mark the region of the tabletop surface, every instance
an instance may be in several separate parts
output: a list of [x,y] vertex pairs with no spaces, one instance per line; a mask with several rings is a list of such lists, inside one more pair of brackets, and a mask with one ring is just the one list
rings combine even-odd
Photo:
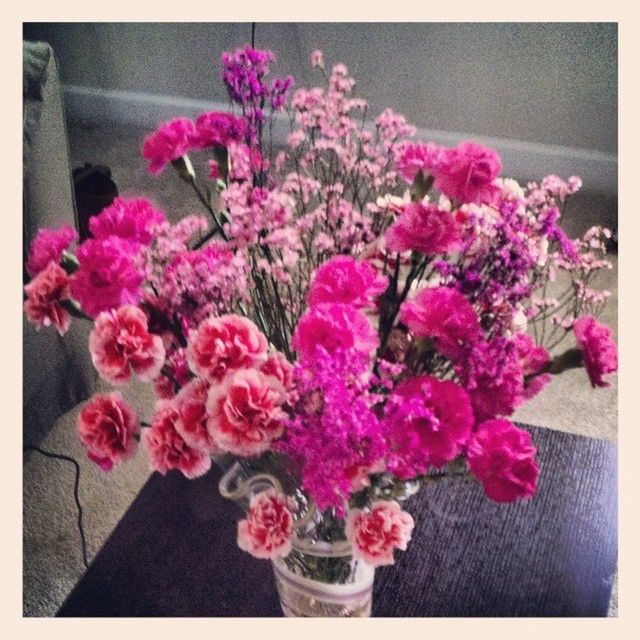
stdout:
[[[606,616],[617,562],[617,447],[613,443],[527,425],[537,445],[541,476],[536,498],[502,506],[485,498],[479,485],[471,480],[446,479],[430,484],[404,504],[415,520],[414,536],[406,552],[396,553],[396,565],[377,569],[374,587],[373,616],[438,616]],[[221,497],[216,488],[221,473],[217,468],[192,482],[175,471],[164,477],[153,474],[56,615],[81,616],[273,617],[281,614],[270,561],[253,559],[236,546],[236,526],[243,513],[235,504]]]

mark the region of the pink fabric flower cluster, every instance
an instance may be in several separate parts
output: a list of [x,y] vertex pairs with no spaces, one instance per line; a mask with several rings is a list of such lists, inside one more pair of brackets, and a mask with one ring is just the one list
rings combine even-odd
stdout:
[[390,251],[402,252],[411,250],[420,252],[426,255],[432,255],[449,252],[458,248],[460,243],[460,228],[455,218],[450,212],[442,210],[435,204],[424,205],[416,202],[406,205],[397,220],[390,226],[385,235],[386,246]]
[[539,471],[535,458],[536,450],[532,443],[530,434],[522,429],[516,427],[508,420],[488,420],[480,424],[470,440],[467,452],[467,461],[472,472],[481,482],[488,497],[498,502],[510,502],[517,499],[533,497],[536,489]]
[[583,355],[584,364],[593,387],[607,387],[611,385],[603,377],[618,370],[618,357],[617,348],[612,338],[611,329],[600,323],[592,316],[584,316],[575,321],[574,330],[577,341]]
[[309,291],[307,299],[310,306],[326,303],[338,303],[350,305],[356,308],[365,308],[375,306],[376,298],[382,294],[387,287],[388,279],[378,274],[369,262],[359,262],[349,256],[338,256],[328,261],[316,270]]
[[38,329],[49,326],[54,326],[60,335],[64,335],[70,326],[71,316],[63,305],[64,301],[68,300],[70,296],[69,289],[69,278],[65,270],[54,261],[50,261],[47,266],[36,275],[25,287],[25,291],[27,298],[24,304],[24,310],[29,321],[35,324]]
[[233,142],[242,142],[246,134],[246,124],[245,120],[230,113],[220,112],[209,112],[199,115],[195,123],[197,131],[195,146],[202,149],[214,146],[227,147]]
[[414,521],[411,515],[403,510],[397,502],[379,500],[372,503],[368,511],[355,509],[349,511],[346,521],[346,535],[352,545],[354,556],[375,567],[394,564],[394,550],[405,550],[410,540],[414,526]]
[[238,546],[256,558],[265,559],[270,559],[287,556],[291,550],[291,541],[293,534],[293,522],[292,505],[290,499],[273,489],[262,492],[252,497],[247,518],[242,520],[238,524]]
[[140,424],[137,414],[123,399],[120,393],[113,393],[94,395],[82,409],[77,420],[77,427],[78,433],[88,452],[88,457],[106,471],[134,454],[137,447],[137,436],[140,430]]
[[132,370],[144,381],[150,381],[156,378],[162,368],[165,357],[165,349],[160,336],[149,333],[147,317],[139,307],[132,305],[124,305],[118,309],[102,313],[96,318],[94,328],[89,339],[89,344],[92,360],[97,370],[104,379],[116,385],[122,384],[130,380]]
[[58,265],[64,251],[69,248],[70,244],[78,239],[78,233],[69,225],[65,225],[57,229],[40,229],[37,233],[31,244],[26,269],[30,276],[34,277],[48,266],[51,261]]
[[389,451],[387,468],[400,478],[407,479],[426,472],[431,465],[440,467],[456,458],[461,453],[471,433],[474,417],[470,400],[465,390],[454,382],[440,380],[431,376],[420,376],[404,381],[396,387],[387,402],[384,415],[385,434],[388,442]]

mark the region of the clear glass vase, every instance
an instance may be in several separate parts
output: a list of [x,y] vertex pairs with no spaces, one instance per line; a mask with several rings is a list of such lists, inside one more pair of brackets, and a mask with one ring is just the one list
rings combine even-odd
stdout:
[[344,520],[331,511],[320,512],[296,486],[293,480],[274,458],[249,462],[244,460],[231,460],[227,458],[216,460],[226,471],[219,484],[220,491],[223,496],[233,500],[247,511],[252,495],[270,488],[285,492],[294,498],[298,506],[295,516],[293,547],[289,555],[272,561],[276,584],[283,613],[289,617],[367,617],[371,615],[374,569],[353,557],[351,549],[344,532]]

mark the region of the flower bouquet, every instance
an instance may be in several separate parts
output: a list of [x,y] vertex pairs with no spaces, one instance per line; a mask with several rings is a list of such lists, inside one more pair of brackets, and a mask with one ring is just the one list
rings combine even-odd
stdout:
[[[222,56],[222,75],[233,109],[165,122],[144,141],[142,152],[152,175],[171,167],[202,204],[206,214],[187,216],[173,224],[147,199],[119,199],[90,220],[91,237],[71,248],[78,238],[72,227],[39,231],[30,248],[25,310],[30,321],[65,333],[73,317],[94,322],[88,346],[100,376],[117,387],[135,376],[154,384],[157,400],[153,415],[143,422],[117,391],[92,397],[79,414],[77,429],[91,459],[106,471],[133,455],[141,442],[155,471],[178,470],[191,479],[208,472],[213,460],[225,469],[220,491],[244,505],[247,517],[238,523],[238,545],[252,556],[272,560],[283,609],[287,615],[369,615],[374,567],[393,564],[395,551],[406,549],[415,523],[400,503],[423,485],[448,476],[471,476],[489,499],[504,503],[534,496],[539,474],[532,436],[508,420],[517,407],[566,369],[584,366],[592,386],[608,386],[605,377],[617,369],[617,351],[609,330],[595,319],[609,294],[594,287],[597,271],[611,267],[604,254],[609,231],[595,226],[579,239],[570,239],[559,225],[569,197],[580,188],[580,179],[550,176],[524,187],[501,175],[501,160],[493,150],[469,141],[450,149],[413,139],[416,129],[388,108],[370,124],[366,101],[354,95],[354,81],[343,64],[327,71],[321,51],[310,58],[324,86],[294,90],[292,77],[268,77],[274,54],[247,47]],[[273,126],[287,121],[291,129],[284,146],[273,144]],[[552,359],[550,352],[572,331],[573,345]],[[565,280],[564,294],[547,297],[548,283]]]

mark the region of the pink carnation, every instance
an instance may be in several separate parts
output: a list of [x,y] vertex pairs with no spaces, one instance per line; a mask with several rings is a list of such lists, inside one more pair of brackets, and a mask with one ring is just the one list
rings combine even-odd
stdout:
[[401,306],[400,318],[415,337],[434,338],[440,351],[449,358],[456,358],[460,356],[465,345],[474,341],[480,334],[480,327],[478,317],[470,302],[459,291],[446,287],[423,288],[413,301],[406,302]]
[[187,351],[187,359],[193,372],[211,382],[218,382],[230,371],[259,365],[266,361],[268,344],[266,338],[252,321],[239,315],[230,314],[218,317],[211,317],[203,321],[190,336]]
[[160,336],[149,333],[146,315],[140,308],[132,305],[124,305],[118,309],[101,313],[97,318],[89,339],[89,344],[92,360],[97,370],[104,379],[113,384],[122,384],[129,380],[133,371],[145,382],[155,379],[163,365],[165,357],[165,349]]
[[424,472],[432,465],[439,468],[460,454],[471,433],[474,417],[470,400],[464,389],[452,381],[442,381],[430,376],[421,376],[404,381],[393,392],[385,408],[385,423],[390,450],[389,469],[400,478],[409,478]]
[[150,173],[156,175],[162,172],[167,164],[185,155],[190,149],[194,147],[197,139],[197,132],[195,124],[189,118],[177,118],[160,125],[156,131],[145,138],[142,150],[143,157],[149,161],[148,169]]
[[123,399],[119,392],[112,393],[95,395],[82,409],[77,420],[77,428],[80,438],[87,449],[89,458],[107,471],[133,454],[137,447],[136,437],[141,429],[137,413]]
[[480,424],[470,441],[467,452],[467,458],[470,469],[483,485],[485,493],[492,500],[504,503],[513,501],[519,498],[528,498],[535,494],[539,470],[535,457],[536,451],[529,433],[516,427],[509,420],[489,420]]
[[24,304],[24,309],[29,321],[35,324],[37,328],[49,326],[55,326],[60,335],[64,335],[70,326],[71,318],[69,313],[61,303],[69,298],[69,278],[66,272],[56,263],[51,261],[45,269],[37,273],[31,282],[24,287],[27,298]]
[[548,373],[539,373],[549,362],[549,356],[548,352],[544,347],[537,345],[531,336],[520,332],[513,337],[520,366],[522,373],[525,377],[525,383],[524,394],[525,398],[531,398],[538,394],[551,380],[552,376]]
[[314,358],[317,347],[323,347],[330,355],[339,349],[344,350],[353,349],[365,354],[370,354],[378,347],[378,338],[377,334],[364,314],[350,305],[342,304],[327,304],[317,305],[309,309],[300,320],[296,328],[292,341],[293,348],[304,358]]
[[349,511],[346,521],[346,532],[347,538],[351,543],[354,557],[361,559],[373,567],[394,564],[394,549],[406,550],[411,537],[414,526],[414,521],[411,515],[403,510],[397,502],[380,500],[372,503],[369,511],[354,509]]
[[281,352],[270,353],[264,364],[260,367],[260,371],[266,375],[275,377],[282,385],[287,390],[291,390],[294,383],[294,376],[293,367]]
[[69,225],[65,225],[60,228],[55,230],[49,229],[40,229],[31,244],[26,269],[30,276],[33,277],[46,268],[50,262],[59,263],[61,259],[63,251],[67,249],[72,242],[78,239],[78,233]]
[[269,449],[271,442],[282,434],[284,413],[280,407],[286,399],[285,389],[274,377],[266,375],[255,369],[243,369],[228,376],[224,382],[211,387],[207,401],[208,429],[214,443],[222,450],[244,457],[259,455]]
[[315,272],[308,295],[308,302],[310,306],[332,302],[352,305],[357,308],[361,308],[373,306],[375,298],[382,294],[386,288],[388,283],[387,278],[377,273],[368,262],[359,262],[349,256],[337,256],[319,267]]
[[574,330],[578,344],[582,352],[584,363],[593,387],[609,387],[610,383],[606,382],[603,376],[617,371],[618,363],[618,356],[616,344],[613,340],[611,329],[600,323],[592,316],[582,316],[575,321]]
[[142,294],[140,287],[143,277],[134,264],[134,258],[129,251],[130,247],[126,241],[113,236],[103,240],[87,240],[78,248],[77,255],[80,266],[72,276],[70,286],[72,295],[80,304],[84,312],[95,318],[100,312],[120,307],[125,304],[137,304]]
[[403,207],[402,213],[392,225],[386,230],[385,239],[387,248],[392,251],[403,252],[411,250],[418,251],[426,255],[433,255],[448,252],[459,248],[461,236],[460,227],[455,218],[450,212],[442,210],[435,204],[424,205],[418,202],[413,202]]
[[462,203],[487,203],[492,201],[496,195],[500,193],[500,188],[492,183],[499,175],[502,167],[500,158],[494,150],[473,142],[462,142],[456,148],[446,149],[438,166],[434,172],[436,188],[449,198],[457,200]]
[[203,149],[213,146],[227,147],[230,142],[241,142],[244,138],[246,134],[246,121],[242,118],[229,113],[221,112],[210,112],[199,115],[196,121],[197,136],[196,141],[196,146]]
[[130,241],[136,244],[147,245],[153,240],[153,227],[166,222],[166,218],[163,213],[156,209],[151,202],[143,198],[131,199],[117,198],[98,215],[91,218],[89,222],[90,231],[95,239],[105,239],[111,236],[116,236],[124,240]]
[[171,470],[179,470],[189,479],[204,475],[211,468],[211,459],[209,454],[199,449],[189,446],[177,430],[176,424],[179,419],[179,415],[172,401],[160,400],[157,404],[151,427],[144,430],[142,437],[149,454],[152,469],[164,474]]
[[285,495],[278,493],[274,488],[260,493],[252,497],[247,518],[238,522],[238,546],[256,558],[267,559],[287,556],[291,550],[291,539],[293,535],[293,518],[291,501]]
[[175,400],[175,404],[178,414],[178,418],[175,424],[177,430],[189,446],[211,453],[215,453],[217,449],[209,432],[207,426],[208,417],[206,409],[207,399],[210,386],[207,381],[195,378],[180,390]]
[[406,144],[401,155],[396,162],[396,167],[398,171],[405,179],[408,183],[413,183],[419,171],[422,171],[424,176],[431,174],[438,166],[444,154],[444,149],[434,143],[423,143],[419,142]]

